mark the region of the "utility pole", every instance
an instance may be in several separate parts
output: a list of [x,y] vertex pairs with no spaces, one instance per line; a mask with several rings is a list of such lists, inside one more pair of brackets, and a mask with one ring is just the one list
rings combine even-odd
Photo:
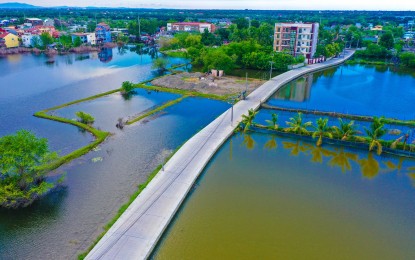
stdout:
[[248,74],[246,71],[246,89],[245,94],[247,94],[248,88]]
[[270,61],[271,66],[270,69],[270,75],[269,79],[271,80],[272,79],[272,75],[273,65],[274,61]]

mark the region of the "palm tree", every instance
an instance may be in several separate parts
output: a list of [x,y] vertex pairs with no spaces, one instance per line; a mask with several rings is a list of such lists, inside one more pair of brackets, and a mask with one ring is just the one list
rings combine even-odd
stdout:
[[242,115],[242,119],[241,123],[244,125],[243,132],[247,132],[249,129],[252,124],[253,126],[253,121],[258,112],[253,109],[249,109],[248,111],[248,115]]
[[348,140],[357,134],[356,126],[354,125],[354,121],[346,122],[344,122],[340,117],[339,120],[339,127],[335,126],[332,127],[335,134],[335,135],[343,141]]
[[272,119],[270,120],[266,120],[266,121],[268,124],[269,125],[268,128],[274,130],[278,128],[277,122],[278,120],[278,115],[274,113],[272,113]]
[[384,124],[382,121],[383,117],[379,118],[378,117],[374,117],[372,124],[371,124],[369,129],[365,127],[365,129],[366,133],[370,140],[369,143],[369,151],[372,151],[376,146],[377,148],[377,153],[379,156],[382,152],[382,145],[379,139],[387,133],[387,129],[384,128]]
[[309,122],[303,123],[302,113],[300,111],[295,117],[291,117],[286,123],[289,127],[285,128],[284,131],[299,134],[308,134],[309,132],[306,128],[312,126],[312,122]]
[[328,118],[319,118],[317,121],[317,126],[313,126],[313,127],[315,130],[312,135],[313,138],[319,137],[316,144],[318,147],[322,145],[323,136],[324,137],[333,138],[332,130],[333,129],[328,126]]

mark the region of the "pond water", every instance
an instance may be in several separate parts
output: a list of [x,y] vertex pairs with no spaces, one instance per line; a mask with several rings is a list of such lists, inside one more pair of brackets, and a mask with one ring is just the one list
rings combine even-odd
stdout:
[[414,160],[390,156],[379,156],[365,151],[326,145],[318,149],[314,143],[266,134],[255,133],[250,135],[234,135],[227,141],[204,171],[161,240],[153,255],[153,259],[357,259],[415,259],[415,254],[415,217]]
[[[66,172],[66,179],[61,190],[53,193],[28,208],[15,211],[0,210],[0,259],[75,259],[80,252],[84,251],[103,230],[102,227],[112,218],[123,203],[127,202],[130,195],[137,190],[137,185],[144,182],[149,174],[180,145],[229,107],[228,103],[197,98],[186,98],[181,102],[143,121],[116,131],[114,136],[100,146],[98,151],[92,152],[59,169],[59,173]],[[94,163],[95,158],[100,159]]]
[[[120,130],[114,127],[119,117],[133,116],[180,96],[173,94],[137,90],[136,94],[126,100],[118,93],[50,112],[73,119],[76,111],[82,110],[95,116],[97,126],[114,134],[97,149],[59,169],[49,178],[55,178],[66,172],[66,179],[59,189],[25,209],[13,210],[0,209],[0,259],[76,259],[78,254],[84,251],[103,230],[102,227],[115,215],[119,208],[156,167],[162,162],[180,145],[229,107],[227,103],[197,98],[189,98],[147,119]],[[65,154],[85,145],[92,141],[90,134],[81,131],[76,127],[33,117],[34,112],[75,100],[118,88],[123,81],[141,82],[158,75],[151,70],[151,55],[143,55],[116,48],[100,54],[85,54],[61,56],[54,57],[54,63],[46,63],[50,58],[40,55],[16,55],[0,58],[0,80],[8,84],[0,84],[0,136],[13,133],[22,128],[30,130],[39,136],[48,138],[51,148]],[[181,64],[186,60],[174,58],[170,60],[172,64]]]
[[[21,129],[31,130],[38,136],[48,138],[51,148],[58,151],[62,154],[68,153],[92,141],[92,137],[88,135],[80,135],[78,130],[72,126],[33,117],[35,112],[75,100],[118,88],[123,81],[139,82],[152,78],[157,74],[151,69],[152,59],[150,55],[141,55],[121,48],[107,49],[103,55],[98,53],[82,54],[72,54],[61,56],[55,56],[53,59],[54,63],[48,63],[52,58],[42,55],[25,54],[21,55],[11,55],[4,57],[0,57],[0,108],[0,136],[13,133]],[[184,59],[172,58],[170,64],[179,64],[184,63]]]
[[82,111],[90,114],[95,118],[94,127],[106,131],[112,132],[117,131],[116,125],[119,118],[123,118],[124,121],[131,117],[131,118],[141,114],[145,111],[150,110],[168,101],[176,99],[180,97],[180,95],[162,92],[153,91],[149,91],[142,89],[136,89],[133,94],[126,97],[117,92],[113,94],[89,101],[73,105],[50,112],[51,114],[71,119],[76,119],[75,113],[78,111]]
[[[326,144],[318,148],[313,141],[266,133],[238,134],[231,137],[218,152],[196,182],[187,198],[155,249],[151,258],[158,259],[380,259],[415,259],[415,204],[415,160],[387,155],[378,156],[363,149],[337,146]],[[267,103],[278,107],[311,109],[374,116],[384,116],[404,119],[415,119],[413,104],[415,97],[415,77],[409,73],[402,73],[386,67],[352,66],[345,65],[305,76],[288,84],[276,93]],[[283,126],[295,113],[284,112],[262,109],[255,118],[255,122],[266,125],[273,112],[279,115],[278,125]],[[403,133],[414,130],[403,126],[388,125],[388,129],[398,129]],[[368,122],[356,122],[361,132],[368,126]],[[305,121],[314,121],[321,116],[304,115]],[[338,125],[338,118],[329,118],[329,125]],[[387,134],[384,138],[390,140],[398,138],[392,134]]]
[[401,119],[415,119],[415,112],[413,109],[413,102],[415,99],[415,72],[409,73],[392,68],[379,66],[381,67],[358,65],[345,65],[333,68],[304,76],[288,84],[277,92],[268,102],[270,105],[282,107],[298,108],[315,110],[346,113],[359,115],[376,116],[383,116]]

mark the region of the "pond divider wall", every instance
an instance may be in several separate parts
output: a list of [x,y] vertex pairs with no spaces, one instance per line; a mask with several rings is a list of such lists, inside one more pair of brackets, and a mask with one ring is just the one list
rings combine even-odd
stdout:
[[234,132],[236,127],[244,114],[250,109],[258,110],[261,104],[277,91],[281,87],[287,83],[303,75],[341,64],[353,55],[354,51],[348,50],[343,58],[336,58],[324,63],[315,64],[289,71],[274,78],[264,84],[251,93],[246,99],[237,103],[186,142],[174,155],[140,194],[89,253],[85,259],[145,259],[149,257],[163,233],[186,197],[194,183],[216,152]]

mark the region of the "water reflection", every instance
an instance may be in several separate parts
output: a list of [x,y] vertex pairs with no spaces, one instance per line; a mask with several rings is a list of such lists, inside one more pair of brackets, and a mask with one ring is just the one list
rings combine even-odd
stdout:
[[113,53],[112,48],[103,48],[102,47],[101,52],[98,53],[99,60],[104,63],[107,63],[111,61],[113,57]]
[[243,144],[247,149],[252,150],[255,146],[255,142],[251,135],[247,134],[244,134],[244,139]]
[[359,155],[348,152],[344,152],[344,148],[335,148],[336,153],[335,151],[333,154],[332,158],[328,163],[328,165],[336,167],[340,167],[343,173],[347,171],[346,170],[350,171],[352,169],[351,166],[351,161],[357,161]]
[[310,98],[311,88],[313,81],[313,74],[309,74],[309,75],[304,76],[297,80],[290,83],[289,83],[280,89],[274,96],[275,99],[286,100],[298,102],[304,102],[304,101],[309,99]]
[[415,96],[413,88],[415,80],[409,75],[414,75],[414,71],[399,70],[393,67],[381,66],[343,65],[344,66],[329,69],[311,74],[310,76],[302,77],[284,86],[272,97],[266,102],[273,106],[305,109],[329,112],[349,113],[350,114],[372,116],[384,116],[392,118],[405,119],[405,117],[414,117],[411,113]]
[[[233,135],[206,168],[196,183],[197,187],[187,198],[154,252],[152,259],[297,259],[304,255],[314,259],[333,259],[333,251],[339,259],[415,259],[415,241],[413,240],[415,215],[415,189],[411,187],[410,181],[397,174],[380,174],[387,170],[385,163],[389,161],[398,166],[401,158],[393,156],[381,157],[352,148],[342,148],[326,145],[323,149],[319,149],[309,142],[304,142],[281,136],[258,133],[249,134],[255,141],[255,148],[249,149],[245,146],[252,141],[244,135]],[[409,165],[415,170],[413,160],[402,158],[403,173]],[[277,145],[278,149],[268,149]],[[234,158],[229,161],[230,153]],[[415,171],[412,176],[415,182]]]
[[277,148],[278,146],[276,139],[276,137],[274,136],[270,139],[272,140],[270,140],[265,143],[264,148],[269,149],[267,150],[272,150]]
[[[310,162],[321,164],[326,163],[328,166],[340,168],[342,173],[352,170],[353,163],[358,166],[363,177],[369,179],[373,179],[378,176],[380,172],[388,172],[395,171],[400,172],[404,167],[404,161],[413,162],[411,159],[404,157],[395,157],[399,159],[392,160],[391,157],[385,156],[377,156],[371,152],[355,152],[334,146],[328,145],[321,147],[316,146],[315,144],[299,140],[286,141],[286,140],[281,142],[283,148],[290,151],[290,155],[297,157],[301,154],[310,157]],[[275,149],[278,145],[278,141],[279,137],[275,135],[269,135],[269,140],[264,143],[264,149],[268,150]],[[245,133],[243,142],[245,147],[251,150],[254,148],[254,142],[252,136]],[[406,171],[415,171],[415,167],[406,167]]]

